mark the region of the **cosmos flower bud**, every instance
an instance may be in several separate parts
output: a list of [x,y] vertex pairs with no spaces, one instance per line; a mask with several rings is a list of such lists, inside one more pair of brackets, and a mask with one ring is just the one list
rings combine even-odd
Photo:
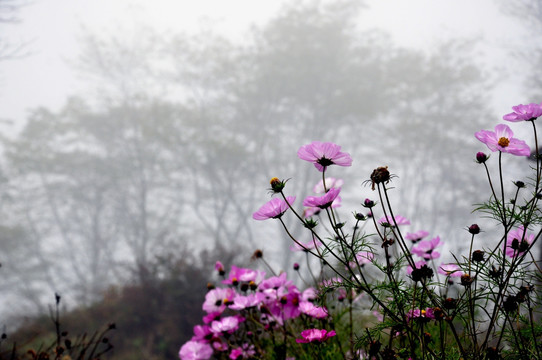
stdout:
[[511,295],[510,297],[509,295],[503,303],[503,307],[506,312],[515,312],[518,308],[518,304],[517,300],[515,296]]
[[426,265],[423,265],[419,268],[413,269],[412,273],[411,274],[412,280],[416,282],[420,281],[424,279],[429,279],[433,277],[433,270]]
[[285,180],[281,180],[276,177],[273,177],[270,181],[271,188],[269,189],[274,193],[280,193],[284,189],[286,182]]
[[501,356],[498,349],[495,347],[488,347],[486,352],[488,360],[494,360],[501,359]]
[[479,250],[475,250],[472,254],[472,261],[476,262],[480,262],[484,261],[484,251]]
[[461,285],[465,286],[466,287],[470,286],[474,279],[468,274],[463,274],[461,277]]
[[519,188],[523,188],[525,187],[525,183],[521,181],[517,181],[513,183]]
[[436,321],[437,320],[441,320],[443,319],[445,315],[443,310],[439,307],[435,307],[433,309],[433,313]]
[[367,198],[364,201],[364,203],[362,205],[367,208],[371,208],[375,206],[375,202]]
[[476,224],[472,224],[468,229],[469,233],[475,235],[480,233],[480,227]]
[[446,298],[443,303],[444,308],[449,309],[455,309],[457,306],[458,299],[450,298]]
[[359,221],[363,221],[367,220],[368,217],[364,215],[361,213],[354,213],[354,218]]
[[500,267],[496,268],[494,267],[496,266],[492,265],[492,268],[488,273],[490,277],[496,280],[497,279],[502,275],[502,270]]
[[317,220],[315,220],[311,218],[307,219],[306,219],[304,223],[304,227],[308,229],[312,229],[316,227],[318,224]]
[[489,156],[482,152],[477,152],[476,157],[476,161],[481,164],[486,162],[489,158]]
[[427,332],[424,332],[424,339],[426,343],[427,343],[431,342],[432,338],[431,334]]
[[293,269],[296,271],[298,271],[300,267],[300,266],[298,263],[294,263],[293,265]]

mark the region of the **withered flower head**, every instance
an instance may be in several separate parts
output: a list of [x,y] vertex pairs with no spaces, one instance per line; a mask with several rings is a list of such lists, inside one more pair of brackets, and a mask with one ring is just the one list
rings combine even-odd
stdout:
[[372,190],[375,190],[375,184],[388,183],[390,180],[390,174],[387,166],[383,166],[385,167],[379,167],[374,170],[371,175],[370,178],[372,186],[371,185]]

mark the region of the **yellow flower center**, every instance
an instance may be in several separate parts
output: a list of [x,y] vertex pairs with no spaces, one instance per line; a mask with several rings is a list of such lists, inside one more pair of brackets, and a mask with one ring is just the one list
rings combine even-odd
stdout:
[[510,140],[508,138],[502,137],[498,140],[498,145],[502,147],[506,147],[509,146]]

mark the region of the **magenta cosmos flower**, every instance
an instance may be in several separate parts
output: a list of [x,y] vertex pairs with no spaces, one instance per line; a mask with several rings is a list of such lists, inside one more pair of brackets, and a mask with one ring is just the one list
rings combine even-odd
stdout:
[[534,235],[526,232],[523,226],[521,226],[509,232],[507,237],[506,246],[506,255],[510,257],[516,257],[523,254],[529,247],[534,240]]
[[340,151],[341,147],[333,143],[314,141],[312,143],[300,147],[297,154],[300,159],[312,162],[317,169],[322,172],[330,165],[351,166],[352,162],[352,159],[349,154]]
[[253,282],[258,285],[265,277],[265,271],[260,270],[256,270],[248,268],[239,268],[232,264],[228,279],[223,280],[221,283],[231,285],[236,285],[241,282],[244,283]]
[[301,332],[302,339],[296,339],[297,344],[298,343],[306,343],[315,342],[320,343],[336,335],[336,332],[333,330],[328,332],[327,330],[323,329],[322,330],[318,329],[308,329]]
[[230,352],[229,358],[234,360],[241,359],[246,359],[253,358],[256,353],[254,349],[254,345],[246,343],[245,343],[240,347],[238,347],[234,349]]
[[[325,181],[326,189],[333,188],[341,188],[344,183],[345,182],[341,179],[337,179],[332,177],[327,177],[329,178],[325,178]],[[321,180],[314,186],[313,191],[314,193],[321,194],[326,192],[324,188],[324,180]]]
[[287,196],[287,202],[280,198],[274,198],[272,199],[262,206],[261,206],[259,210],[253,213],[253,218],[256,220],[264,220],[272,218],[280,218],[283,214],[289,207],[295,200],[296,196]]
[[482,130],[475,133],[475,137],[486,145],[492,152],[499,151],[504,152],[519,156],[530,156],[531,151],[528,145],[522,140],[514,138],[512,130],[506,124],[500,124],[495,127],[495,131]]
[[502,119],[509,121],[514,122],[534,120],[542,115],[542,104],[530,103],[532,104],[525,105],[521,104],[513,107],[512,108],[514,112],[504,115]]
[[457,264],[450,263],[448,264],[442,264],[438,269],[438,273],[448,276],[453,277],[460,277],[464,274],[463,273],[460,268]]
[[332,205],[332,204],[338,196],[340,192],[340,188],[330,188],[327,193],[321,196],[307,196],[303,202],[303,205],[309,207],[316,207],[321,209],[326,208]]
[[417,245],[413,247],[411,251],[415,254],[427,260],[431,259],[435,259],[440,257],[440,253],[434,250],[441,242],[438,236],[430,240],[424,240],[420,241]]
[[414,243],[416,243],[423,239],[429,235],[429,232],[428,232],[424,230],[420,230],[414,233],[407,233],[405,237],[405,239],[412,241]]
[[212,347],[208,344],[202,342],[194,341],[189,341],[183,345],[180,350],[179,354],[180,360],[204,360],[209,359],[213,356],[213,351]]
[[384,226],[389,226],[393,227],[396,223],[398,226],[403,225],[410,225],[410,221],[404,217],[400,215],[398,215],[394,217],[392,217],[388,215],[389,216],[383,216],[383,217],[379,219],[378,223],[379,223]]

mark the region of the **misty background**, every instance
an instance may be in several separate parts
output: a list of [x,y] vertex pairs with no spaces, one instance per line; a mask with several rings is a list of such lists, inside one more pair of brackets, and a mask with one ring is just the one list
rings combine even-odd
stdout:
[[[542,101],[542,2],[534,0],[508,1],[373,1],[182,1],[44,1],[0,0],[0,105],[1,155],[0,278],[2,323],[16,323],[22,315],[45,313],[55,291],[62,294],[68,308],[98,302],[110,286],[143,281],[158,260],[172,254],[214,249],[216,254],[233,252],[246,261],[259,248],[276,269],[289,271],[291,264],[304,256],[289,251],[290,241],[274,221],[255,222],[250,215],[269,199],[269,178],[288,179],[286,194],[297,196],[296,208],[320,178],[312,165],[296,158],[297,148],[314,140],[336,142],[355,159],[351,168],[330,168],[328,175],[345,179],[341,217],[348,221],[366,197],[376,199],[369,187],[361,185],[377,166],[386,166],[399,177],[392,181],[394,212],[412,220],[406,231],[426,230],[446,243],[445,259],[452,260],[448,252],[464,250],[470,237],[464,229],[480,217],[470,211],[489,196],[483,170],[473,161],[476,151],[489,151],[472,136],[479,129],[492,129],[516,104]],[[526,179],[529,163],[509,158],[510,180]],[[518,124],[508,124],[533,147],[530,131]],[[204,259],[211,264],[220,258]]]

